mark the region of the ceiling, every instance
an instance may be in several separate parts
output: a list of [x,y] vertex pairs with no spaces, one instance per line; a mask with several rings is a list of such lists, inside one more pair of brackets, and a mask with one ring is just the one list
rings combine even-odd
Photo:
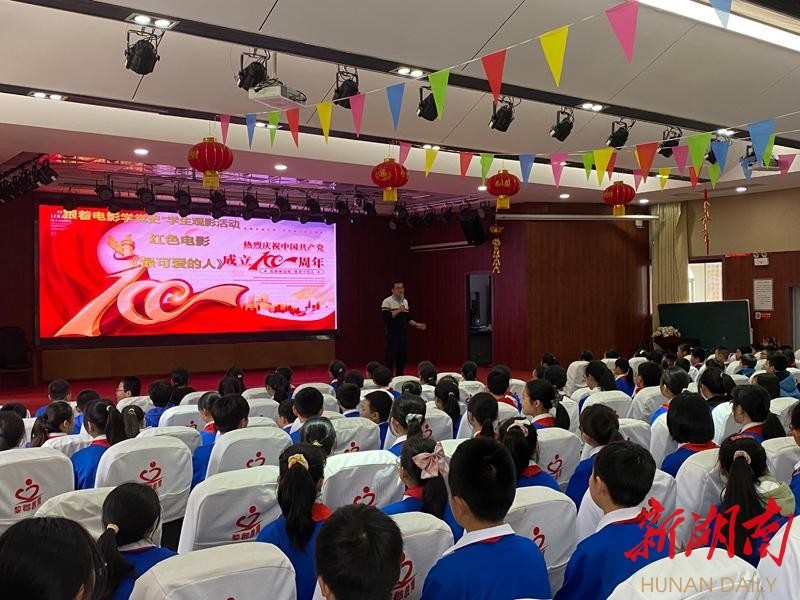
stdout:
[[[350,111],[335,107],[330,143],[313,133],[301,133],[300,150],[295,149],[285,128],[278,132],[276,145],[270,148],[266,129],[257,130],[253,148],[248,148],[244,126],[232,124],[229,144],[237,154],[236,171],[270,175],[278,156],[293,177],[362,185],[369,183],[369,168],[391,151],[388,140],[436,144],[448,149],[503,154],[569,152],[571,168],[565,169],[561,190],[555,190],[548,163],[536,163],[531,184],[518,196],[521,201],[552,201],[565,189],[574,201],[598,201],[600,187],[593,173],[587,182],[579,154],[603,146],[617,114],[647,115],[655,122],[639,120],[631,132],[629,144],[659,140],[666,124],[683,124],[684,135],[719,127],[740,127],[749,122],[797,111],[794,91],[800,86],[800,54],[641,5],[636,50],[632,64],[626,62],[602,12],[620,0],[497,0],[491,3],[471,3],[466,16],[463,1],[405,2],[342,0],[324,3],[313,0],[239,0],[235,5],[187,0],[129,0],[131,6],[88,0],[0,1],[0,19],[6,26],[0,40],[0,54],[16,59],[0,62],[0,129],[0,162],[23,152],[62,153],[130,161],[133,147],[149,148],[148,163],[182,166],[187,147],[211,131],[218,135],[217,114],[237,117],[265,110],[234,85],[241,52],[266,41],[286,49],[278,54],[278,77],[307,94],[310,106],[301,112],[301,123],[313,131],[319,127],[312,104],[331,98],[337,60],[349,57],[360,67],[360,90],[369,91],[360,140],[355,142]],[[524,98],[507,133],[487,128],[492,105],[479,60],[453,70],[443,118],[432,123],[414,116],[421,81],[401,77],[381,67],[407,65],[429,71],[457,65],[572,22],[561,86],[556,88],[536,40],[510,49],[503,83]],[[174,18],[181,22],[163,38],[155,71],[144,78],[133,100],[139,77],[123,67],[126,25],[119,16],[134,12]],[[458,154],[440,152],[430,177],[424,177],[423,151],[414,149],[408,161],[414,190],[464,197],[478,196],[480,169],[475,159],[466,180],[459,178]],[[610,107],[616,114],[575,111],[575,130],[563,144],[547,135],[558,107],[548,100],[594,101]],[[639,189],[653,201],[693,197],[688,182],[675,176],[661,193],[655,176]],[[795,153],[800,146],[800,114],[779,119],[777,129],[784,143],[774,153]],[[407,83],[399,129],[394,132],[383,88],[403,80]],[[743,177],[735,159],[744,153],[747,141],[735,141],[717,193],[735,187]],[[794,186],[796,177],[756,174],[749,185],[763,190]],[[40,101],[21,95],[36,89],[69,95],[67,102]],[[619,153],[617,168],[628,173],[637,165],[631,151]],[[653,168],[674,165],[673,161],[657,156]],[[519,172],[518,164],[509,158],[506,167]]]

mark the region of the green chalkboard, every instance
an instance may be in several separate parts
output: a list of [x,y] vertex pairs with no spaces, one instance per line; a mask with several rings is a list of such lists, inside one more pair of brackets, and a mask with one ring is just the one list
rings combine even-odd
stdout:
[[664,326],[675,326],[684,337],[697,338],[703,347],[708,348],[721,344],[733,349],[738,346],[751,343],[750,309],[748,300],[736,300],[732,301],[662,304],[658,305],[659,322]]

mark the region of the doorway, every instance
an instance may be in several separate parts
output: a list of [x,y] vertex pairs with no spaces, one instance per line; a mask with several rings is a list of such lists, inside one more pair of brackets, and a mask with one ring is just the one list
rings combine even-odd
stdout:
[[468,358],[480,365],[487,365],[492,364],[492,279],[490,273],[475,273],[467,275],[467,322]]

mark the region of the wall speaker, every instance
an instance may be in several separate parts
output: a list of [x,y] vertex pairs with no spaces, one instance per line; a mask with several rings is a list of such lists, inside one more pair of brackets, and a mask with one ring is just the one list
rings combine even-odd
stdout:
[[480,219],[476,211],[472,209],[466,208],[459,213],[458,218],[460,224],[466,240],[472,246],[478,246],[482,244],[486,241],[486,234],[484,230]]

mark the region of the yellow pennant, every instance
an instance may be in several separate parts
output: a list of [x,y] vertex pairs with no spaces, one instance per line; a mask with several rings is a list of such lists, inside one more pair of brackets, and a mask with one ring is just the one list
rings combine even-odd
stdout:
[[326,144],[328,141],[330,127],[333,104],[332,102],[317,103],[316,105],[317,114],[323,134]]
[[661,190],[664,190],[672,170],[672,167],[659,167],[658,172],[659,182]]
[[569,26],[565,26],[546,33],[539,36],[540,43],[547,62],[557,87],[559,86],[562,72],[564,59],[566,48]]
[[431,170],[436,158],[439,151],[433,148],[428,148],[430,149],[426,149],[425,156],[425,176],[427,177]]
[[606,174],[606,170],[609,162],[614,152],[613,148],[603,148],[594,150],[594,159],[597,177],[598,181],[598,185],[602,184],[602,180]]

